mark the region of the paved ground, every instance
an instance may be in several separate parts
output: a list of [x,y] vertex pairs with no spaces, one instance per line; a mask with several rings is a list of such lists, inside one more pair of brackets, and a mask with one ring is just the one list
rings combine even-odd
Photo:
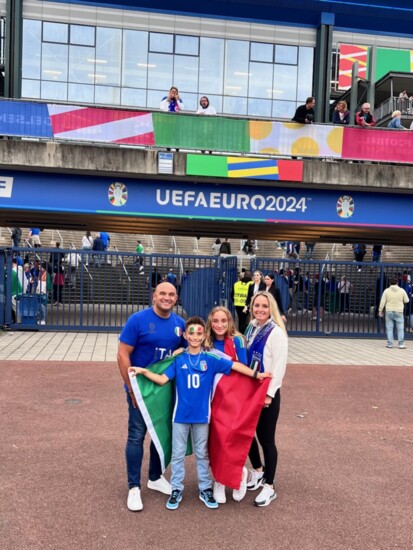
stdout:
[[[411,403],[413,384],[412,354],[410,350],[386,350],[383,341],[347,341],[291,339],[289,365],[282,392],[282,408],[277,439],[280,453],[277,483],[278,500],[265,510],[252,507],[254,494],[249,493],[242,503],[229,502],[215,511],[208,510],[197,498],[193,458],[188,459],[185,497],[179,510],[172,512],[165,509],[165,496],[143,488],[144,510],[135,514],[127,511],[124,457],[126,407],[116,365],[113,361],[117,338],[113,335],[28,334],[4,335],[0,340],[0,410],[2,421],[2,443],[0,447],[0,540],[4,550],[77,549],[83,550],[208,549],[248,550],[254,547],[264,550],[407,550],[413,547],[411,523],[413,474],[411,463],[413,447],[413,410]],[[68,361],[68,353],[74,353],[78,345],[78,361]],[[87,362],[79,356],[89,354]]]

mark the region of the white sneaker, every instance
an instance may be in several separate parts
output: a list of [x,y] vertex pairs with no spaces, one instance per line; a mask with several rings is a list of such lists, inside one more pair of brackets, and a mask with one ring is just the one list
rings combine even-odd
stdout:
[[247,487],[248,490],[255,490],[259,488],[262,484],[263,476],[264,475],[262,471],[260,472],[253,469],[250,469],[248,474]]
[[256,506],[263,507],[268,506],[271,502],[277,498],[277,495],[274,489],[270,485],[266,484],[265,484],[262,489],[258,496],[256,498],[254,502],[255,507]]
[[218,504],[222,504],[226,503],[226,501],[225,486],[222,484],[218,482],[214,482],[213,493],[213,495],[215,499]]
[[158,480],[154,481],[148,480],[147,487],[150,489],[155,490],[167,495],[171,495],[171,491],[172,491],[170,483],[161,474],[161,476]]
[[141,495],[140,488],[138,487],[133,487],[133,488],[129,490],[127,502],[127,508],[131,511],[139,511],[143,509],[143,504],[141,499]]
[[233,492],[232,496],[234,500],[238,502],[242,500],[245,496],[247,491],[248,469],[245,467],[243,467],[243,473],[241,482],[240,486],[238,490],[233,490]]

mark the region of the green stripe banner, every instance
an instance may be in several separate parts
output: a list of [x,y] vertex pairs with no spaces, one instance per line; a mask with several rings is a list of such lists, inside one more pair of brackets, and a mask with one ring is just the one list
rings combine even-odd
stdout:
[[250,148],[249,126],[247,120],[210,116],[193,116],[170,113],[152,113],[153,119],[156,146],[182,149],[182,148],[220,151],[249,152]]

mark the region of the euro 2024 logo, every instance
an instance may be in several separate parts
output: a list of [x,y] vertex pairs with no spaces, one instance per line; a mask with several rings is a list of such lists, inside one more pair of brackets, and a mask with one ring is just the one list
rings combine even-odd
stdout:
[[344,219],[348,219],[353,215],[355,208],[354,201],[352,197],[347,195],[342,195],[337,201],[336,208],[338,216]]
[[108,191],[108,200],[112,205],[117,207],[121,207],[126,204],[128,197],[128,192],[127,188],[124,184],[119,182],[115,182],[110,185]]

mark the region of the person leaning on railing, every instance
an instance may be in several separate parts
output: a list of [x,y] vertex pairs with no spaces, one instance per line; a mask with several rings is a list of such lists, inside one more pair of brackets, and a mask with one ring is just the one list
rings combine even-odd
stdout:
[[362,106],[361,111],[357,112],[356,115],[355,119],[356,125],[363,127],[371,127],[375,126],[375,120],[373,115],[370,111],[370,104],[365,102]]
[[184,109],[184,105],[182,99],[180,98],[178,89],[176,87],[172,86],[169,91],[168,96],[163,97],[160,103],[160,110],[167,112],[174,112],[176,113],[181,111]]
[[401,123],[401,110],[397,110],[392,113],[392,119],[389,123],[387,127],[390,129],[403,130],[408,130]]

